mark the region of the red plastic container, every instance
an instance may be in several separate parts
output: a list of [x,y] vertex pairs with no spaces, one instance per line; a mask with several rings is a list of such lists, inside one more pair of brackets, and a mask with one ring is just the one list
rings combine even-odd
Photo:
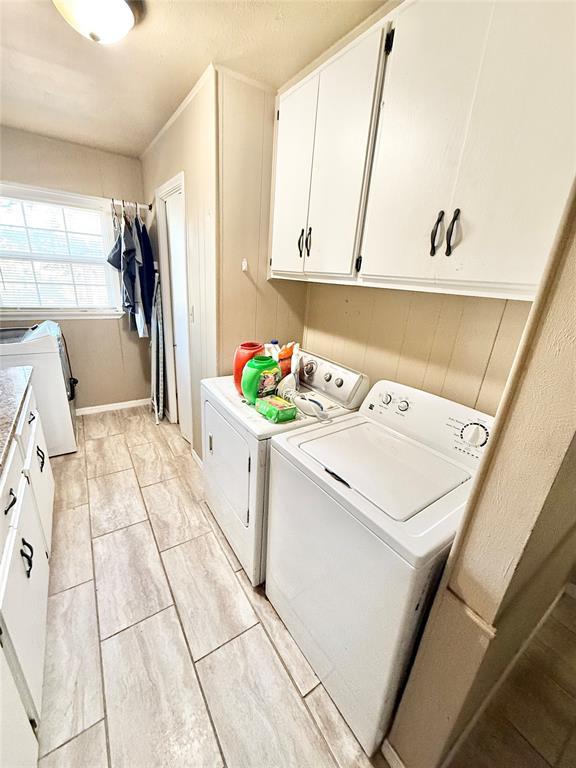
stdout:
[[243,396],[241,385],[242,372],[246,363],[252,358],[257,355],[262,355],[264,352],[264,345],[259,342],[244,342],[238,346],[234,354],[233,369],[234,384],[240,396]]

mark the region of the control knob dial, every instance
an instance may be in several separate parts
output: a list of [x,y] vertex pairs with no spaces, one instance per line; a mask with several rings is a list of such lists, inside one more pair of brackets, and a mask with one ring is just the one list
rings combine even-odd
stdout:
[[462,427],[460,434],[461,439],[473,447],[482,447],[487,443],[489,435],[488,429],[482,424],[475,422],[470,422]]
[[304,363],[304,371],[307,376],[309,376],[313,375],[316,370],[317,366],[317,363],[313,360],[309,360]]

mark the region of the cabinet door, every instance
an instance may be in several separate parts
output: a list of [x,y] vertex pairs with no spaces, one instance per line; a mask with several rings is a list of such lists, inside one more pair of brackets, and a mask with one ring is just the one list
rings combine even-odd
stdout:
[[37,762],[38,743],[21,700],[20,696],[4,653],[0,649],[0,765],[6,768],[36,768]]
[[41,422],[38,412],[36,411],[36,418],[33,424],[33,428],[30,438],[27,458],[24,469],[25,474],[29,476],[34,494],[44,534],[47,549],[50,553],[51,542],[52,522],[54,491],[54,481]]
[[460,169],[451,207],[461,209],[460,225],[453,254],[447,258],[443,251],[439,261],[441,278],[447,281],[483,282],[502,285],[506,295],[530,298],[540,278],[553,241],[576,169],[576,6],[570,2],[496,3]]
[[365,170],[382,31],[378,30],[362,40],[320,72],[308,221],[308,237],[304,268],[306,272],[321,274],[350,275],[352,271],[362,187]]
[[[447,212],[452,195],[493,3],[415,2],[399,13],[396,24],[393,48],[387,60],[374,161],[368,200],[364,237],[361,251],[363,258],[361,274],[388,279],[393,282],[431,283],[434,279],[437,257],[430,257],[430,234],[440,209]],[[443,228],[439,228],[438,243],[443,239]]]
[[298,89],[280,98],[276,151],[276,160],[271,268],[274,272],[303,272],[303,250],[307,220],[319,76],[315,76],[301,85]]
[[23,476],[18,491],[20,509],[17,516],[17,528],[11,529],[4,554],[8,559],[2,563],[0,586],[0,620],[3,632],[9,641],[4,643],[4,648],[16,679],[20,676],[25,685],[35,711],[28,714],[39,720],[41,708],[45,642],[48,581],[48,561],[45,550],[43,533],[40,524],[31,487]]

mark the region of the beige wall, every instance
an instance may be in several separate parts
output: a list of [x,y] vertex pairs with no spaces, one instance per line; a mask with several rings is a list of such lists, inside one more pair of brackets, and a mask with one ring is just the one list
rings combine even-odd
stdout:
[[[269,251],[268,224],[270,215],[272,148],[274,120],[274,94],[225,74],[219,74],[220,188],[220,308],[219,370],[221,374],[231,373],[234,352],[239,343],[248,340],[270,341],[274,337],[284,341],[302,340],[306,293],[306,285],[297,282],[267,279]],[[244,273],[240,267],[245,258],[249,269]]]
[[199,382],[203,376],[216,374],[216,317],[210,307],[213,303],[213,272],[216,267],[216,215],[217,211],[215,79],[212,75],[203,79],[193,98],[166,130],[161,133],[141,158],[146,198],[153,199],[156,189],[182,171],[184,172],[190,298],[194,319],[190,326],[190,346],[193,422],[193,444],[196,451],[201,454],[201,419]]
[[[134,159],[5,127],[0,127],[0,180],[86,195],[142,201],[142,184],[140,162]],[[84,319],[60,321],[67,341],[74,375],[79,379],[76,406],[81,407],[148,398],[150,392],[148,350],[148,340],[140,340],[135,332],[128,329],[126,317],[118,319]],[[9,325],[28,325],[31,321],[23,320]]]
[[370,288],[311,284],[309,287],[303,344],[307,350],[326,356],[365,372],[372,382],[384,378],[426,390],[491,414],[495,413],[530,309],[530,303],[471,297]]
[[[142,162],[146,199],[151,198],[158,187],[181,171],[185,174],[187,240],[192,302],[195,306],[191,342],[194,449],[201,454],[201,420],[199,381],[203,376],[230,373],[234,349],[242,340],[302,337],[306,290],[303,284],[266,281],[273,119],[273,99],[269,92],[226,71],[218,71],[202,80],[194,96],[159,135],[142,157]],[[213,276],[217,309],[214,317],[206,315]],[[245,257],[249,269],[244,273],[240,265]],[[204,328],[199,327],[203,316]]]
[[469,501],[465,523],[453,551],[388,740],[407,768],[434,768],[438,766],[539,621],[573,571],[576,554],[576,521],[573,514],[576,495],[576,375],[574,295],[576,291],[576,185],[572,192],[554,252],[535,303],[497,417],[492,439]]

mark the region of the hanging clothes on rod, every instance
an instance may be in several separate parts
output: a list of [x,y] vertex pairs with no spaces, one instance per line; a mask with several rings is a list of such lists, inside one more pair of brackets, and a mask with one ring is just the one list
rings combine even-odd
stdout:
[[[119,219],[116,212],[117,200],[111,199],[112,214],[115,231],[114,245],[108,257],[108,262],[122,274],[122,305],[129,318],[134,318],[135,327],[140,337],[148,337],[152,320],[152,308],[154,289],[154,259],[151,244],[146,227],[140,218],[139,210],[143,208],[151,209],[151,205],[121,201],[121,218]],[[133,212],[129,212],[132,206]]]

